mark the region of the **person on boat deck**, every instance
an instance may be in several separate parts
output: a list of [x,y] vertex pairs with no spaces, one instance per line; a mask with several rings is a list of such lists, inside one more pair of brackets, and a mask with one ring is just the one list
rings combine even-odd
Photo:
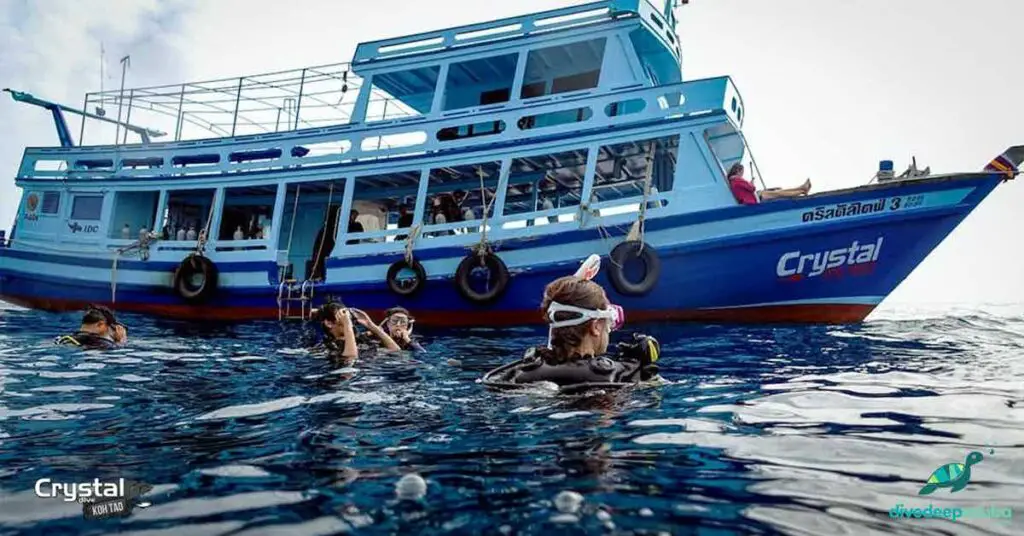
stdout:
[[[404,202],[398,206],[399,215],[397,225],[398,228],[409,228],[412,226],[414,218],[412,213],[409,209],[408,203]],[[408,235],[402,234],[400,235],[396,235],[395,240],[398,241],[403,241],[407,239]]]
[[127,328],[118,321],[110,309],[102,306],[89,305],[84,313],[79,330],[75,333],[70,335],[63,335],[56,338],[55,344],[77,346],[87,350],[98,349],[111,349],[127,343]]
[[401,350],[414,351],[418,352],[426,350],[412,337],[413,325],[416,321],[411,315],[408,310],[399,306],[390,308],[386,311],[384,320],[381,326],[384,331],[391,337]]
[[[399,346],[385,331],[375,324],[365,312],[357,309],[347,308],[341,302],[330,302],[314,312],[312,319],[321,326],[324,333],[323,345],[332,353],[337,353],[342,357],[352,359],[357,358],[360,349],[367,351],[372,350],[377,344],[383,344],[385,349],[393,351],[401,350]],[[353,322],[365,328],[367,332],[356,334]],[[355,340],[355,344],[348,343]]]
[[514,383],[552,382],[560,386],[594,383],[634,383],[657,378],[658,369],[655,364],[660,347],[654,337],[634,333],[635,344],[619,344],[615,355],[608,355],[610,333],[623,325],[624,317],[621,307],[611,304],[603,288],[593,281],[574,276],[556,279],[545,288],[542,306],[544,317],[549,326],[548,346],[527,349],[521,369],[513,379]]
[[741,163],[736,163],[729,169],[728,176],[729,187],[737,201],[741,204],[753,204],[776,199],[793,198],[807,195],[811,188],[811,182],[808,178],[802,186],[786,189],[774,189],[764,190],[758,194],[753,179],[748,180],[743,177],[744,167]]
[[[363,224],[357,221],[359,214],[357,210],[351,210],[348,225],[347,232],[351,234],[356,233],[361,233],[365,231]],[[360,243],[358,239],[347,240],[345,244],[355,244]]]

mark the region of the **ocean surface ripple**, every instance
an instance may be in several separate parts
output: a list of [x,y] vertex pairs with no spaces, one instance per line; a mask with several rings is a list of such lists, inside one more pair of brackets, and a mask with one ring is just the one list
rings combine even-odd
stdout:
[[[661,372],[669,384],[570,399],[541,391],[511,394],[492,392],[476,382],[485,371],[519,357],[526,346],[542,342],[546,334],[536,328],[423,332],[427,354],[383,356],[342,364],[306,352],[314,331],[298,324],[197,325],[123,315],[130,327],[131,346],[104,354],[54,346],[53,336],[76,327],[78,317],[0,307],[0,534],[415,534],[908,534],[1023,534],[1024,523],[1024,306],[981,306],[925,310],[891,308],[856,326],[783,327],[649,324],[629,327],[656,336],[662,343]],[[78,482],[121,477],[151,484],[147,506],[119,519],[85,520],[79,504],[34,495],[35,481]],[[917,495],[935,468],[964,460],[972,450],[984,453],[964,490]],[[893,518],[890,511],[929,507],[1012,511],[1012,518]],[[426,481],[425,495],[414,477],[416,473]]]

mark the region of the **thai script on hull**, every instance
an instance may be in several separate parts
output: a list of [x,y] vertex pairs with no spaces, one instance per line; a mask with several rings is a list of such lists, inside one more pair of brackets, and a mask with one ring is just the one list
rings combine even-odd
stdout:
[[877,200],[857,201],[817,207],[802,214],[802,222],[820,221],[846,217],[880,213],[886,210],[893,211],[915,208],[924,206],[925,195],[911,195],[902,197],[882,198]]
[[851,245],[836,249],[812,253],[805,253],[799,250],[788,252],[780,256],[777,263],[777,276],[782,277],[804,276],[811,277],[819,276],[828,270],[846,265],[856,265],[876,262],[885,237],[878,237],[875,242],[863,244],[855,240]]
[[884,211],[885,209],[887,198],[883,198],[873,202],[872,201],[843,203],[829,206],[818,207],[802,214],[802,221],[806,222],[827,220],[831,219],[858,215],[871,214]]

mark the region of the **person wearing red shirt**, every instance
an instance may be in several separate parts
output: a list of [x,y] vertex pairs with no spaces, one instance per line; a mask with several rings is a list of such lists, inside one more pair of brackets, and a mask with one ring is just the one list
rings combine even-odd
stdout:
[[739,204],[756,204],[760,202],[776,199],[793,198],[807,195],[812,186],[809,178],[804,184],[795,188],[765,190],[758,194],[752,179],[748,181],[743,177],[744,167],[741,163],[736,163],[729,169],[728,180],[730,189]]

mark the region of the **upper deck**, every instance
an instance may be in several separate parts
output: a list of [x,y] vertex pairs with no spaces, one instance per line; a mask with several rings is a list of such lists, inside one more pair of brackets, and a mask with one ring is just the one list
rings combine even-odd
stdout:
[[682,83],[671,0],[659,8],[647,0],[608,0],[589,4],[416,35],[360,44],[351,64],[333,64],[245,77],[87,94],[85,110],[173,135],[173,142],[129,143],[129,129],[83,117],[78,139],[113,139],[114,144],[27,149],[17,179],[119,179],[137,177],[208,177],[221,174],[280,169],[307,169],[355,161],[375,160],[520,141],[524,139],[724,109],[740,125],[743,101],[727,78]]

